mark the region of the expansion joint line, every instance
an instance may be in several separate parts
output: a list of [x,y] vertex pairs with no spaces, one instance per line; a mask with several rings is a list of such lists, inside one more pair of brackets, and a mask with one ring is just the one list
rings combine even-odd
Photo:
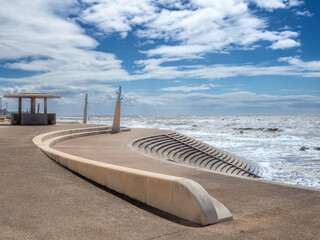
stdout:
[[187,228],[188,229],[179,230],[181,231],[176,231],[169,233],[164,234],[162,235],[158,235],[158,236],[146,239],[147,240],[152,240],[161,238],[167,236],[180,233],[183,232],[190,230]]

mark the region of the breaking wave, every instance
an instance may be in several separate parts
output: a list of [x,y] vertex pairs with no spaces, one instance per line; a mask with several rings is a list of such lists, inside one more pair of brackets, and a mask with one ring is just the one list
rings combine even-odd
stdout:
[[[285,115],[251,116],[226,116],[212,115],[210,116],[123,116],[121,120],[121,125],[124,126],[140,128],[155,128],[172,130],[186,135],[244,158],[257,163],[264,167],[264,172],[261,178],[271,181],[316,188],[320,188],[320,115]],[[89,116],[88,123],[112,124],[112,116]],[[82,122],[82,116],[59,116],[57,120],[67,122]]]

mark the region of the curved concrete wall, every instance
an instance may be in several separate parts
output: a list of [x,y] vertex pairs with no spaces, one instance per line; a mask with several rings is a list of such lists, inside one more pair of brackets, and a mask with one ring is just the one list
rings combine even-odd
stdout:
[[58,142],[78,137],[112,132],[110,127],[95,127],[93,128],[85,128],[47,133],[34,137],[33,142],[52,159],[71,170],[76,172],[83,176],[111,189],[147,204],[153,207],[198,224],[205,225],[216,223],[232,219],[232,216],[228,209],[218,201],[210,196],[202,186],[196,182],[188,179],[129,168],[119,166],[100,162],[79,157],[56,150],[50,147]]

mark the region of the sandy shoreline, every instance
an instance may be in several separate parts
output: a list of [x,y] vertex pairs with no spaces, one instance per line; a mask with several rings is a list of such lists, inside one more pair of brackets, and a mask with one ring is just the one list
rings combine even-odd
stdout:
[[214,197],[223,203],[231,212],[234,216],[234,220],[202,228],[197,228],[183,225],[158,216],[145,210],[137,207],[73,174],[52,161],[33,145],[31,139],[37,134],[64,129],[83,127],[81,124],[51,126],[12,126],[1,129],[1,181],[6,187],[2,195],[1,208],[1,216],[6,216],[0,219],[1,232],[0,236],[4,238],[21,236],[34,238],[45,237],[50,238],[61,236],[66,239],[76,237],[82,239],[88,238],[139,239],[157,238],[176,239],[317,239],[319,235],[320,192],[309,189],[269,183],[213,173],[153,159],[133,151],[128,147],[128,143],[137,138],[159,132],[159,130],[134,129],[130,132],[121,134],[84,137],[63,142],[54,146],[59,150],[92,159],[145,170],[190,178],[198,182]]

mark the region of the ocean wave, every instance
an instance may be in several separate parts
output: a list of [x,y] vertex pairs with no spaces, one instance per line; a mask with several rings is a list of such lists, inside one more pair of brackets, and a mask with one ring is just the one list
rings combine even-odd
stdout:
[[[320,135],[320,115],[292,115],[238,116],[217,115],[207,116],[122,116],[121,125],[130,127],[167,129],[181,133],[249,160],[257,162],[263,166],[265,170],[262,177],[267,180],[316,188],[320,188],[320,177],[318,173],[320,172],[320,153],[319,149]],[[113,116],[89,116],[88,123],[105,124],[112,124]],[[74,122],[82,122],[82,116],[58,116],[57,121]],[[300,148],[305,147],[304,151]]]

